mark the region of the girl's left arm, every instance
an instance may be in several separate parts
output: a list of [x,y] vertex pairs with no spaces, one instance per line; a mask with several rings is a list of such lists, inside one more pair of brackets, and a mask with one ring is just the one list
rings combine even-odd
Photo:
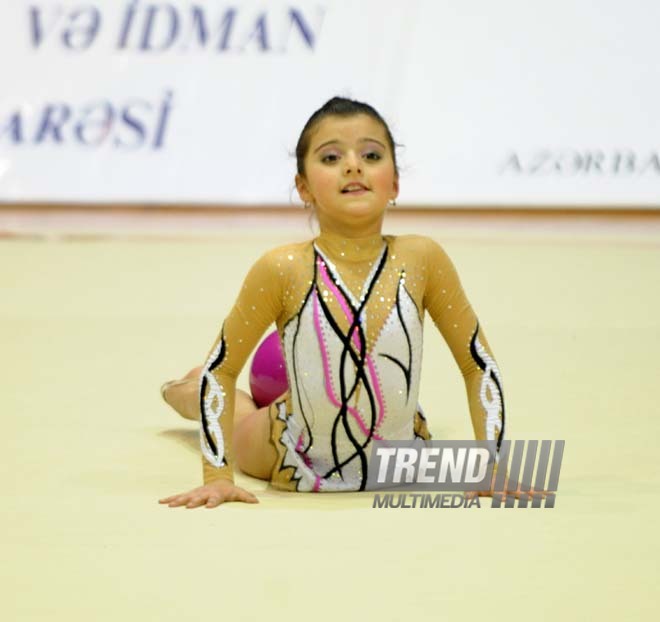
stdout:
[[498,453],[504,437],[505,425],[505,411],[501,375],[483,330],[464,292],[454,265],[440,245],[428,238],[426,281],[423,304],[446,341],[462,374],[466,387],[472,423],[476,440],[495,440]]

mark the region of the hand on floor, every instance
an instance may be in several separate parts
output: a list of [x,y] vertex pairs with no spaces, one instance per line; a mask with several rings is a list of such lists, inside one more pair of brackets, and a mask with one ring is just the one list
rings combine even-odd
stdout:
[[521,490],[521,483],[513,481],[507,479],[505,483],[504,490],[496,491],[492,490],[478,491],[465,491],[465,499],[471,499],[477,496],[490,497],[497,495],[502,495],[503,500],[508,496],[512,496],[517,499],[520,499],[521,495],[525,494],[529,496],[540,493],[543,498],[547,497],[549,493],[544,490],[535,490],[533,487],[526,491]]
[[255,503],[259,502],[256,496],[242,488],[235,486],[234,483],[228,480],[219,480],[186,492],[178,494],[158,500],[160,504],[166,504],[170,507],[177,507],[184,506],[189,509],[204,506],[207,508],[212,508],[216,507],[222,503],[235,501],[236,502]]

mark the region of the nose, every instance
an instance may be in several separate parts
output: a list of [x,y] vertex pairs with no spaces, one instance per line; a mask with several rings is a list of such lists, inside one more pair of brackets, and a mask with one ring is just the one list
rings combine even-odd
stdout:
[[347,153],[344,160],[344,170],[345,174],[355,173],[353,172],[361,173],[361,166],[360,161],[356,154],[352,152]]

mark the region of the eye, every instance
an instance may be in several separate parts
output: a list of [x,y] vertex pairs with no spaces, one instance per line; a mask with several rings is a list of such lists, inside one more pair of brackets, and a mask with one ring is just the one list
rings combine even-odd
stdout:
[[326,163],[333,163],[337,161],[338,161],[339,157],[337,154],[332,153],[330,154],[326,154],[321,158],[321,162]]
[[368,160],[377,161],[382,159],[382,158],[381,154],[375,151],[371,151],[364,154],[364,158]]

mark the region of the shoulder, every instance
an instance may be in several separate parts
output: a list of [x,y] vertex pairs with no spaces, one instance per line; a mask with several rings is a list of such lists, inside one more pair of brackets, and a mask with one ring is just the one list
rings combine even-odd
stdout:
[[302,242],[281,245],[265,251],[254,261],[247,274],[244,281],[243,290],[265,292],[273,295],[281,295],[286,283],[296,279],[296,275],[301,273],[301,264],[306,252],[311,252],[311,242]]
[[309,255],[313,254],[313,242],[310,240],[306,241],[289,243],[269,249],[260,256],[255,265],[263,266],[265,268],[273,270],[277,268],[281,272],[284,267],[297,264],[299,260],[304,258]]
[[439,243],[430,237],[416,234],[408,234],[396,236],[386,236],[392,248],[400,252],[417,254],[421,258],[427,259],[431,260],[440,256],[446,256],[445,251]]
[[396,236],[391,246],[392,254],[404,260],[408,267],[417,267],[425,272],[427,285],[433,287],[440,281],[448,283],[459,278],[456,269],[451,259],[441,244],[431,237],[420,235]]

